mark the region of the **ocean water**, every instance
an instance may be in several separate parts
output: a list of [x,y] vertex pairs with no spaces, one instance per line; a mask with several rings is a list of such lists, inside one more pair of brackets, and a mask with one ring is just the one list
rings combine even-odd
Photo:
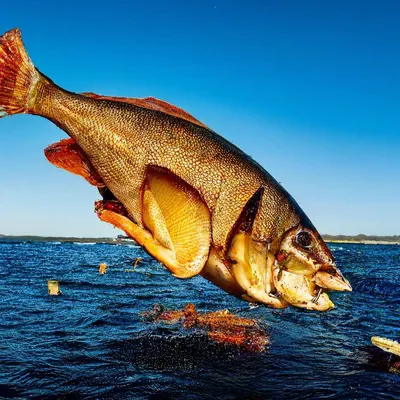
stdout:
[[[330,246],[340,267],[353,285],[353,293],[331,293],[336,308],[331,312],[319,313],[296,309],[274,310],[263,307],[251,308],[247,303],[226,294],[200,277],[182,281],[173,277],[138,247],[101,244],[87,245],[52,243],[0,243],[0,397],[5,398],[69,399],[82,398],[122,399],[400,399],[400,376],[388,371],[393,358],[370,345],[370,336],[377,335],[400,339],[400,246],[336,244]],[[212,311],[227,308],[241,316],[257,318],[264,322],[270,335],[270,345],[267,352],[259,355],[211,344],[201,332],[185,332],[174,326],[159,326],[143,321],[139,313],[150,310],[157,302],[175,310],[183,307],[192,301],[200,311]],[[61,284],[62,296],[48,296],[46,282],[56,278]],[[107,262],[108,272],[105,276],[98,275],[99,262]],[[137,256],[143,258],[134,272],[128,272]]]

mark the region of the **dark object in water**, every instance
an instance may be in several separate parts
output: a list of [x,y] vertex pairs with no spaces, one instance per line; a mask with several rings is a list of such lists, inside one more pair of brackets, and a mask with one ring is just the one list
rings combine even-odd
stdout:
[[160,322],[166,324],[181,324],[185,329],[195,328],[199,328],[206,331],[209,338],[218,343],[232,345],[250,352],[264,352],[269,342],[267,334],[254,319],[248,319],[231,314],[228,310],[223,310],[209,313],[199,314],[193,304],[189,302],[183,310],[166,310],[161,304],[156,304],[152,310],[142,314],[143,317],[154,322]]
[[399,359],[400,355],[400,346],[399,342],[389,339],[382,337],[377,336],[373,336],[371,339],[372,344],[383,350],[391,355],[389,362],[389,372],[400,374],[400,363]]

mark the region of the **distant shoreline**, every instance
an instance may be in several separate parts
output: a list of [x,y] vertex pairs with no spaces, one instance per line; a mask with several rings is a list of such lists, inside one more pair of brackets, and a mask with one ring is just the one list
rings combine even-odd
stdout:
[[345,243],[360,244],[383,245],[400,245],[400,235],[388,236],[369,235],[359,234],[354,236],[346,235],[332,235],[324,234],[322,236],[325,241],[329,243]]
[[[131,239],[121,235],[115,238],[103,237],[98,238],[66,237],[52,237],[28,235],[19,236],[5,235],[0,235],[0,242],[11,242],[56,242],[69,243],[73,242],[80,243],[100,243],[113,244],[136,243]],[[329,235],[322,235],[323,239],[328,243],[342,243],[357,244],[380,245],[400,245],[400,236],[381,236],[383,237],[376,236],[358,235],[354,237],[342,235],[335,236]]]
[[51,242],[74,243],[72,242],[81,243],[118,243],[121,241],[127,239],[118,238],[114,238],[102,237],[98,238],[66,237],[52,237],[29,235],[18,236],[8,235],[0,235],[0,243],[3,242]]
[[327,243],[338,243],[357,244],[376,245],[400,245],[400,241],[394,241],[374,240],[331,240],[325,239],[323,240]]

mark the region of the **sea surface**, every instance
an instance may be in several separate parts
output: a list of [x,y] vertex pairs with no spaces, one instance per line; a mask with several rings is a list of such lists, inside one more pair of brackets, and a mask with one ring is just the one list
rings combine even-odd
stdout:
[[[262,307],[250,308],[249,304],[226,294],[200,277],[182,281],[173,277],[139,248],[133,245],[54,243],[0,243],[0,398],[73,399],[77,398],[124,399],[400,399],[400,376],[389,372],[389,366],[395,360],[370,344],[371,335],[400,339],[400,245],[331,244],[337,263],[353,285],[353,293],[331,293],[336,309],[324,313],[312,312],[294,308],[275,310]],[[189,302],[193,302],[200,311],[213,311],[227,308],[238,315],[263,320],[270,337],[270,346],[264,354],[253,354],[213,344],[201,332],[183,331],[178,327],[155,325],[143,320],[140,314],[151,309],[158,302],[171,309],[182,309]],[[63,296],[48,296],[47,283],[51,278],[60,281]],[[102,276],[97,270],[100,262],[108,263],[108,272]],[[143,259],[132,273],[133,263],[138,256]]]

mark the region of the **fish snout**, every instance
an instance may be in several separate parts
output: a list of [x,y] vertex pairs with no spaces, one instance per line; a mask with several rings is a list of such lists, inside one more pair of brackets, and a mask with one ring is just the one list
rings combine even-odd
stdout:
[[351,285],[347,279],[346,280],[340,271],[333,262],[328,265],[322,266],[320,270],[314,275],[313,280],[316,285],[320,287],[332,290],[339,291],[352,291]]

